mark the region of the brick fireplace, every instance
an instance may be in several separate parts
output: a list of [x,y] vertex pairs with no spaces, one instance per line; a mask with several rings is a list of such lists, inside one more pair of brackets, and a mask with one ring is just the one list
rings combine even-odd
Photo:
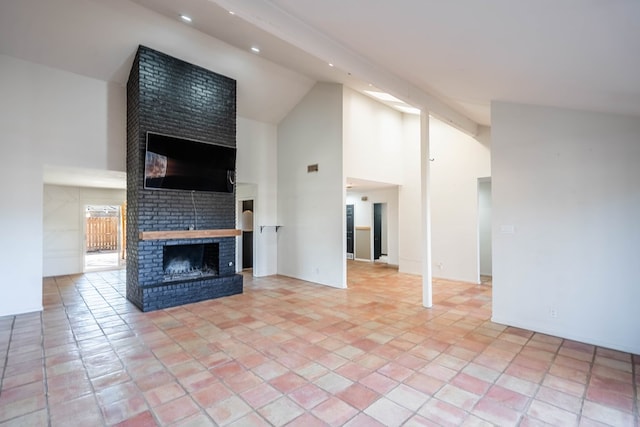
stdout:
[[140,45],[133,63],[127,87],[127,298],[143,311],[148,311],[235,294],[242,292],[242,276],[235,273],[235,192],[223,192],[147,189],[144,185],[145,148],[147,132],[151,132],[231,147],[236,146],[236,84],[234,80]]

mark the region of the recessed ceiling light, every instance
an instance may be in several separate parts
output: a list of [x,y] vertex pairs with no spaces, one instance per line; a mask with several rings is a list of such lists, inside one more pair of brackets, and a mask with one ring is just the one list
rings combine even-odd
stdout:
[[419,115],[421,112],[421,110],[417,108],[408,106],[394,106],[394,108],[401,111],[405,113]]
[[251,49],[252,52],[256,53],[260,53],[260,49],[258,47],[254,46],[252,46]]
[[384,92],[373,91],[365,90],[364,92],[380,100],[390,102],[396,102],[403,103],[405,102],[401,100],[388,93]]
[[229,13],[231,15],[235,15],[235,12],[230,10]]
[[188,22],[192,22],[192,20],[189,16],[185,15],[180,15],[180,17],[183,21]]
[[332,63],[328,63],[329,68],[330,67],[334,67],[334,64]]

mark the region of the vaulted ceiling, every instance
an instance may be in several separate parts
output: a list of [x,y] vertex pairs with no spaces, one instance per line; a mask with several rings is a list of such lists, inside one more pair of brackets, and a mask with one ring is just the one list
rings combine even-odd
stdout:
[[[390,93],[418,107],[427,109],[472,134],[476,125],[490,125],[490,101],[499,100],[640,116],[640,3],[636,0],[487,0],[403,0],[393,1],[369,0],[4,0],[0,1],[0,53],[114,83],[124,84],[138,43],[238,79],[238,111],[241,116],[271,123],[279,122],[317,80],[341,82],[361,91],[371,87]],[[192,23],[181,22],[179,14],[190,15]],[[261,48],[259,55],[250,51],[252,46]]]

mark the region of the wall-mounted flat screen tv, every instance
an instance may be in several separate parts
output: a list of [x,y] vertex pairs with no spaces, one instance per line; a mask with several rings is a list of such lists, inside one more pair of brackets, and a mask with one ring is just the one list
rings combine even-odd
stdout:
[[236,148],[230,147],[151,132],[146,133],[146,144],[144,185],[145,189],[163,189],[205,191],[214,192],[233,192],[235,181],[235,170]]

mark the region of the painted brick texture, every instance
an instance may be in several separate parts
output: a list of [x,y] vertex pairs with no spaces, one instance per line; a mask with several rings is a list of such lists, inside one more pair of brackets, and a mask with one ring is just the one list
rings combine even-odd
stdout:
[[[139,241],[139,231],[186,230],[196,223],[198,229],[235,229],[235,193],[200,192],[144,189],[144,161],[147,131],[224,145],[236,147],[236,84],[234,80],[140,45],[133,63],[127,86],[127,298],[144,312],[242,292],[242,277],[235,274],[235,238],[194,239]],[[206,243],[219,243],[219,277],[187,280],[181,283],[164,283],[162,267],[163,245]]]

